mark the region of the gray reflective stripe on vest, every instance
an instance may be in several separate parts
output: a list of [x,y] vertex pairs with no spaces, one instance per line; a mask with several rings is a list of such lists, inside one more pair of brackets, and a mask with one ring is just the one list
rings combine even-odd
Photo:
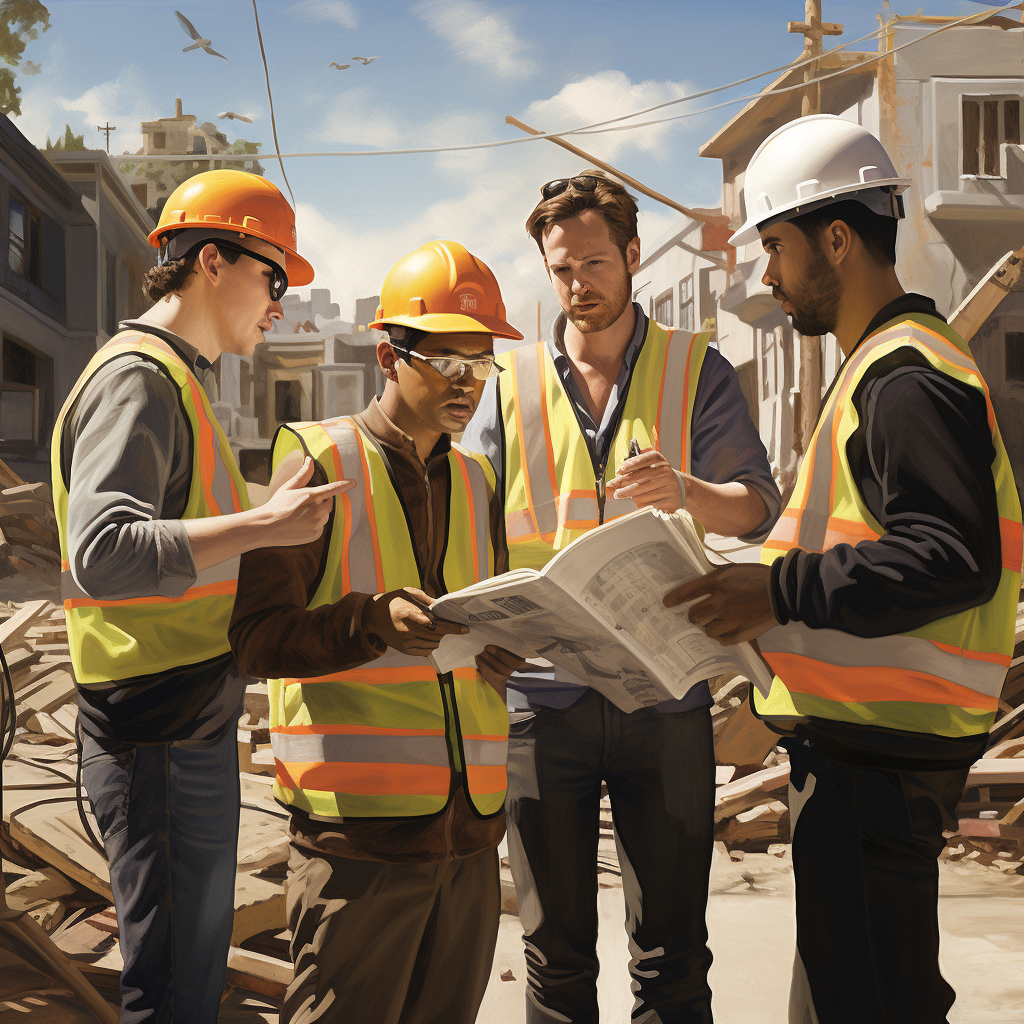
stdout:
[[[196,579],[181,597],[187,597],[189,592],[197,588],[229,581],[237,581],[240,560],[237,556],[199,571]],[[61,572],[61,596],[63,601],[70,600],[99,601],[83,590],[74,577],[72,570],[68,569]],[[157,597],[162,595],[140,595],[142,596]],[[176,598],[166,598],[171,601]]]
[[783,627],[774,628],[758,638],[758,646],[763,653],[787,653],[803,656],[820,663],[842,667],[900,669],[936,676],[990,697],[1000,694],[1006,672],[1005,666],[944,650],[924,638],[901,635],[866,638],[831,629],[812,629],[801,623],[791,623]]
[[348,554],[351,591],[374,594],[379,592],[371,526],[366,512],[368,496],[368,488],[364,473],[357,430],[350,420],[342,419],[321,425],[339,451],[342,470],[346,479],[355,480],[357,485],[349,492],[352,522]]
[[447,768],[449,764],[448,746],[444,735],[430,736],[408,736],[361,734],[295,734],[284,732],[272,732],[273,755],[283,762],[298,763],[352,762],[357,763],[399,763],[437,766]]
[[455,455],[465,465],[470,487],[468,498],[473,507],[476,533],[474,540],[477,550],[477,556],[481,580],[489,576],[489,562],[488,558],[490,513],[487,491],[487,478],[483,467],[473,458],[459,452]]
[[527,474],[527,505],[536,517],[536,528],[541,535],[554,534],[558,524],[558,510],[549,467],[547,439],[543,428],[545,395],[540,383],[542,344],[519,347],[512,351],[512,362],[515,368],[518,401],[517,416],[517,432],[522,445],[521,458]]
[[492,740],[470,739],[463,738],[463,747],[467,763],[472,765],[483,766],[505,766],[507,759],[507,739],[503,738]]
[[[223,456],[223,450],[221,446],[222,430],[219,423],[211,413],[209,417],[213,428],[215,445],[214,464],[214,475],[210,488],[211,494],[218,507],[220,514],[226,514],[236,511],[236,505],[231,476]],[[204,404],[204,408],[197,411],[197,415],[208,415]]]

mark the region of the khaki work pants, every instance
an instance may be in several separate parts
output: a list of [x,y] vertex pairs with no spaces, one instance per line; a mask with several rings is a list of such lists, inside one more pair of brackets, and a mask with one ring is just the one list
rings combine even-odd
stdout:
[[285,994],[280,1024],[473,1024],[490,976],[500,914],[500,889],[497,850],[491,849],[464,859],[435,864],[395,864],[317,854],[292,843],[287,888],[287,906],[295,975]]

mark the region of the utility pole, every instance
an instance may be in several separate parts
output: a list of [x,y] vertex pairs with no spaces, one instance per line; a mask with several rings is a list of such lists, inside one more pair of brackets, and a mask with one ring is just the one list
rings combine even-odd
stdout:
[[[795,447],[800,455],[806,451],[819,414],[821,397],[821,336],[800,336],[799,410],[795,410]],[[800,60],[812,60],[803,70],[804,82],[808,83],[801,97],[801,117],[820,113],[821,91],[820,83],[811,84],[818,74],[818,59],[823,51],[823,36],[841,36],[844,26],[834,23],[821,23],[821,0],[805,0],[805,20],[801,22],[788,22],[789,33],[803,33],[805,42]]]
[[116,129],[116,126],[109,125],[109,121],[107,121],[104,127],[97,126],[97,130],[106,134],[106,151],[109,155],[110,151],[109,147],[110,133]]

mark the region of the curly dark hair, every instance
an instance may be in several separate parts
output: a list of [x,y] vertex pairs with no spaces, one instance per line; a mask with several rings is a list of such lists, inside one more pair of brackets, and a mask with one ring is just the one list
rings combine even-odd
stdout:
[[[142,287],[143,295],[154,303],[170,294],[182,291],[186,286],[191,275],[196,272],[196,261],[203,246],[216,243],[215,239],[198,242],[181,257],[150,269],[145,274]],[[243,253],[225,248],[217,250],[227,263],[234,265]]]

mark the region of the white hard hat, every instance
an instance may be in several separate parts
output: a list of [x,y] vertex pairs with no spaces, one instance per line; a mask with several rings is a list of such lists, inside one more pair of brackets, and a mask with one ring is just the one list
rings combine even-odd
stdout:
[[852,199],[860,201],[877,213],[895,217],[902,217],[902,203],[894,198],[912,184],[911,179],[900,176],[879,140],[864,127],[834,115],[820,114],[798,118],[777,129],[762,142],[747,165],[744,187],[747,220],[728,240],[737,247],[758,239],[760,226],[768,222],[793,218],[837,200]]

